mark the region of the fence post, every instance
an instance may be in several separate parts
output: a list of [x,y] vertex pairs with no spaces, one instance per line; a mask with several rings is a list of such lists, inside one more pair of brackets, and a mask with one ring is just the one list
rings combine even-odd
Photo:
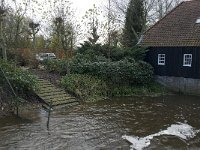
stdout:
[[47,126],[48,131],[49,129],[50,116],[52,107],[52,101],[51,101],[48,111],[48,115]]

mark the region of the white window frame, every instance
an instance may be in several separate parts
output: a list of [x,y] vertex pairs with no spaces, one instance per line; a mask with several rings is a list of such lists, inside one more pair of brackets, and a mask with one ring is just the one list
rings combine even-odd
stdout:
[[197,18],[195,23],[198,24],[200,24],[200,17]]
[[[183,66],[190,67],[192,66],[192,54],[184,54],[183,57]],[[190,58],[187,58],[188,55]],[[191,61],[189,60],[186,59],[191,59]],[[189,62],[190,62],[190,63],[189,64]]]
[[158,65],[165,65],[165,54],[158,54]]

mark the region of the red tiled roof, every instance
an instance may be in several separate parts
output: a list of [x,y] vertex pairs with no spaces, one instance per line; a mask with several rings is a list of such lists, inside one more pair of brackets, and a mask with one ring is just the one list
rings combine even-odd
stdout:
[[200,46],[200,24],[197,24],[196,21],[200,16],[200,0],[194,0],[192,1],[187,1],[183,2],[180,4],[164,17],[148,30],[146,31],[140,44],[140,45],[147,46],[196,46]]

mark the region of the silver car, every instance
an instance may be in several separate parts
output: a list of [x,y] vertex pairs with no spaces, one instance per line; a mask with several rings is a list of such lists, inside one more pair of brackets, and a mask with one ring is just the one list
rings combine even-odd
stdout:
[[36,59],[41,62],[45,60],[47,60],[56,59],[56,55],[53,53],[38,53],[40,54],[36,54]]

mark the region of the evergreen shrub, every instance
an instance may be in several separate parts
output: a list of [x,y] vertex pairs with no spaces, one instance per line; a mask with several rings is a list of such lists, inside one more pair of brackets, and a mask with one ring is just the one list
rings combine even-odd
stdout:
[[107,82],[112,84],[125,85],[142,85],[147,84],[151,82],[153,78],[153,70],[152,66],[147,63],[142,61],[134,62],[129,62],[127,59],[115,62],[101,62],[83,63],[79,63],[71,67],[71,72],[79,74],[87,74],[95,76],[97,76]]
[[[37,82],[36,78],[27,71],[23,70],[19,68],[15,68],[11,63],[5,62],[2,60],[0,60],[0,66],[4,72],[7,78],[10,82],[13,87],[14,90],[19,94],[27,94],[36,90],[37,88]],[[6,85],[8,88],[8,84],[1,70],[0,71],[0,84],[5,87]]]

